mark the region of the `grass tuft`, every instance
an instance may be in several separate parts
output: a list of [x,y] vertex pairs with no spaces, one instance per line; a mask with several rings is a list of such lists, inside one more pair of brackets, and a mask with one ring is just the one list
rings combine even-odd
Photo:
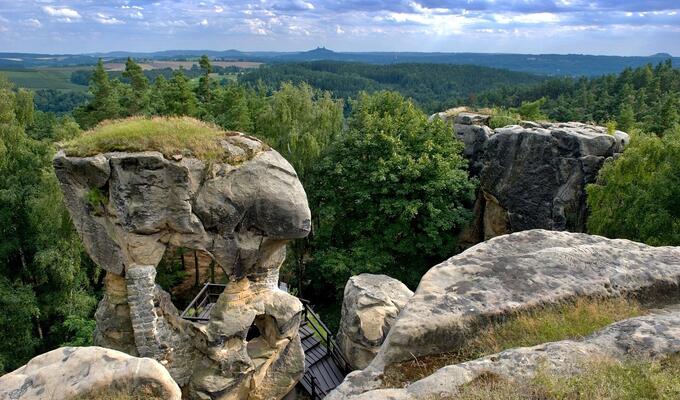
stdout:
[[107,391],[83,395],[75,398],[74,400],[164,400],[163,398],[155,394],[151,393],[138,393],[132,394],[113,391],[109,390]]
[[579,299],[574,302],[548,306],[535,310],[520,313],[509,317],[505,320],[493,324],[479,331],[474,332],[461,349],[455,352],[428,356],[387,366],[383,378],[383,387],[401,387],[430,375],[442,367],[460,363],[496,353],[510,348],[534,346],[539,344],[569,339],[579,339],[618,321],[642,315],[644,311],[638,302],[632,300],[620,299]]
[[87,157],[102,153],[119,151],[124,152],[158,151],[168,158],[175,155],[190,156],[206,160],[217,160],[232,161],[233,156],[221,145],[220,140],[238,134],[234,132],[227,132],[214,125],[208,124],[189,117],[133,117],[127,119],[108,121],[104,121],[91,130],[84,133],[80,136],[63,144],[63,148],[67,156]]
[[660,361],[652,362],[631,361],[623,362],[606,361],[594,362],[583,366],[582,371],[575,375],[566,377],[548,373],[539,373],[531,382],[512,382],[490,374],[485,374],[460,388],[458,395],[444,400],[484,400],[488,399],[501,400],[632,400],[645,399],[674,400],[680,398],[680,353]]

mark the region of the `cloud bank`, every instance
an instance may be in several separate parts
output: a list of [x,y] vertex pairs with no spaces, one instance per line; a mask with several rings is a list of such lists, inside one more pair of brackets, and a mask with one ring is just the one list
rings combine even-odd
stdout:
[[147,51],[167,49],[225,49],[293,51],[323,46],[342,51],[455,51],[646,55],[661,52],[680,54],[680,2],[676,0],[594,0],[590,1],[572,0],[339,0],[97,0],[0,0],[0,51],[30,51],[65,53],[122,50]]

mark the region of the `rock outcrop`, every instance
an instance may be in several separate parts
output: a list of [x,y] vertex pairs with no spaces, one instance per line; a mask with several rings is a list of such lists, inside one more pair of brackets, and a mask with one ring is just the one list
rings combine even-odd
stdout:
[[78,398],[83,399],[105,393],[113,395],[128,396],[172,400],[181,400],[181,391],[168,372],[159,362],[148,358],[137,358],[118,351],[99,347],[64,347],[40,355],[30,360],[27,364],[12,372],[0,377],[0,400],[50,400],[54,399],[67,400]]
[[628,134],[620,131],[609,134],[607,128],[575,122],[555,123],[521,121],[519,125],[512,125],[493,130],[487,126],[490,116],[485,114],[473,113],[461,108],[435,114],[431,118],[437,117],[453,125],[455,134],[464,144],[464,155],[468,159],[470,175],[480,178],[480,186],[475,207],[476,222],[465,233],[462,239],[464,243],[474,244],[499,235],[531,229],[565,230],[575,232],[584,232],[587,213],[585,186],[596,181],[597,175],[605,160],[622,152],[629,140]]
[[[232,132],[219,139],[223,153],[210,160],[194,158],[189,154],[164,155],[154,151],[133,153],[113,152],[87,157],[70,156],[61,151],[54,157],[54,166],[64,194],[65,202],[88,253],[97,264],[107,272],[104,297],[97,310],[96,344],[160,361],[192,398],[231,399],[274,399],[283,397],[294,385],[303,372],[303,354],[298,333],[302,305],[296,298],[278,289],[278,269],[284,259],[286,241],[307,236],[311,221],[305,192],[292,166],[276,152],[254,138]],[[216,304],[206,325],[181,319],[168,294],[155,284],[156,268],[166,249],[174,246],[207,254],[228,279],[227,287]],[[250,330],[260,333],[255,337],[247,337]]]
[[480,178],[481,191],[485,201],[483,222],[485,239],[511,232],[533,229],[568,230],[574,232],[584,232],[587,213],[585,186],[596,181],[597,175],[605,160],[623,151],[629,137],[623,132],[608,134],[606,128],[578,123],[551,123],[538,128],[526,128],[519,126],[512,126],[496,129],[484,147],[484,165]]
[[499,379],[520,382],[529,382],[540,373],[566,376],[581,373],[584,367],[591,363],[623,361],[633,358],[637,361],[649,361],[658,360],[680,352],[680,310],[675,312],[656,314],[620,321],[580,341],[567,340],[543,344],[534,347],[510,349],[503,352],[460,364],[444,367],[427,377],[411,384],[404,388],[394,389],[377,389],[349,398],[353,400],[413,400],[433,398],[455,398],[460,387],[482,377],[492,375]]
[[468,337],[491,322],[504,316],[580,297],[614,297],[628,295],[648,296],[672,293],[677,296],[680,284],[680,247],[653,247],[625,240],[613,240],[585,234],[537,230],[531,230],[498,237],[477,245],[429,270],[423,277],[414,295],[402,310],[375,359],[365,370],[350,374],[331,399],[339,399],[379,387],[381,374],[387,365],[421,356],[451,352],[464,346]]
[[385,275],[362,274],[350,278],[345,286],[340,327],[338,335],[338,344],[351,365],[354,369],[362,369],[368,366],[377,353],[391,327],[401,310],[413,294],[402,282]]
[[483,159],[485,144],[494,133],[492,129],[487,126],[490,116],[485,114],[469,112],[463,108],[459,109],[454,109],[449,112],[444,112],[432,115],[431,119],[435,117],[453,125],[455,136],[464,143],[464,155],[469,163],[469,171],[472,176],[479,176],[484,166]]

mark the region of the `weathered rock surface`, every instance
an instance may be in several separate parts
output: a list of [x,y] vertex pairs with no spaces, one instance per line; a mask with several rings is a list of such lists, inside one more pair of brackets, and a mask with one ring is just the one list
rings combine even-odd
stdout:
[[430,119],[437,118],[453,125],[455,136],[464,143],[464,155],[469,162],[469,171],[472,176],[477,176],[481,173],[483,166],[483,161],[484,149],[487,141],[495,132],[486,125],[490,117],[489,115],[465,111],[465,108],[459,108],[445,111],[431,116]]
[[370,363],[377,353],[391,327],[401,310],[414,293],[404,284],[397,280],[385,275],[362,274],[350,278],[345,286],[340,325],[338,336],[338,343],[352,367],[356,369],[363,369]]
[[[225,153],[216,159],[206,161],[185,155],[167,158],[155,151],[134,153],[114,152],[88,157],[71,157],[60,151],[54,158],[54,164],[70,214],[88,252],[94,261],[107,272],[104,297],[97,310],[95,343],[130,353],[153,358],[161,362],[180,386],[187,388],[190,397],[220,399],[274,399],[283,397],[295,384],[302,373],[304,356],[298,335],[301,305],[298,299],[278,290],[278,269],[285,257],[285,245],[290,240],[306,236],[312,226],[305,192],[292,166],[276,152],[254,138],[231,132],[219,140]],[[230,283],[214,307],[207,325],[181,319],[168,294],[155,284],[156,267],[166,250],[172,247],[199,251],[214,261],[216,269],[224,272]],[[254,324],[262,335],[255,338],[246,337]]]
[[512,125],[493,130],[488,127],[489,115],[470,112],[463,107],[431,115],[453,125],[456,136],[464,143],[464,154],[469,163],[469,174],[480,178],[480,183],[475,210],[475,221],[462,236],[461,240],[465,245],[475,244],[487,239],[508,233],[531,229],[565,230],[575,232],[584,232],[587,213],[585,186],[596,181],[597,175],[605,160],[622,152],[630,140],[626,132],[616,131],[611,136],[605,127],[575,122],[557,123],[521,121],[519,125]]
[[428,398],[454,397],[462,385],[469,383],[481,376],[492,374],[504,379],[521,382],[529,381],[539,373],[551,373],[561,376],[567,376],[580,373],[583,366],[593,362],[612,361],[623,361],[630,358],[638,360],[656,360],[680,352],[680,311],[671,312],[634,318],[615,323],[596,333],[580,341],[567,340],[543,344],[534,347],[510,349],[503,352],[460,364],[445,367],[427,377],[400,389],[380,389],[349,397],[356,400],[378,400],[387,399],[412,400]]
[[0,377],[0,400],[50,400],[54,399],[67,400],[78,397],[82,398],[107,392],[112,394],[146,396],[171,400],[181,400],[181,391],[168,372],[159,362],[148,358],[136,358],[115,350],[98,347],[63,347],[35,357],[22,367],[12,372]]
[[612,297],[633,294],[647,295],[671,292],[677,296],[680,284],[680,247],[653,247],[625,240],[613,240],[585,234],[537,230],[531,230],[498,237],[477,245],[429,270],[423,277],[414,295],[401,312],[375,359],[366,369],[349,375],[337,391],[336,398],[373,389],[380,384],[380,375],[386,365],[426,355],[450,352],[464,346],[467,337],[496,318],[517,312],[580,297],[593,296]]
[[577,232],[584,232],[587,213],[585,186],[594,182],[605,160],[622,151],[628,139],[625,133],[616,131],[615,135],[608,135],[606,128],[578,123],[546,123],[540,128],[528,128],[513,126],[496,129],[494,135],[490,136],[484,147],[483,166],[480,178],[480,189],[485,198],[486,206],[496,215],[493,219],[486,216],[486,210],[483,218],[485,239],[507,233],[531,229],[567,230]]

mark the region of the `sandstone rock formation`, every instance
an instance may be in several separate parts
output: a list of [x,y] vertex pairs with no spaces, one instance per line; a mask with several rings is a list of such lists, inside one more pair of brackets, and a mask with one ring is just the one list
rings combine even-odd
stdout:
[[54,399],[67,400],[78,398],[89,398],[106,392],[112,395],[126,395],[171,400],[181,400],[181,391],[168,372],[159,362],[148,358],[136,358],[115,350],[98,347],[64,347],[37,356],[19,369],[0,377],[0,400],[50,400]]
[[[306,236],[310,229],[310,214],[305,193],[291,165],[276,152],[254,138],[235,133],[226,133],[219,141],[224,152],[215,159],[202,160],[183,153],[167,157],[156,151],[134,153],[114,152],[87,157],[70,156],[61,151],[55,156],[54,164],[70,214],[88,252],[94,261],[107,272],[105,294],[97,311],[96,344],[155,359],[167,367],[174,379],[194,398],[231,399],[279,399],[289,391],[303,372],[303,354],[297,330],[303,305],[296,298],[278,290],[278,269],[285,257],[285,244],[289,240]],[[180,318],[168,295],[155,283],[156,267],[169,245],[207,253],[229,279],[226,291],[220,296],[207,324],[191,323]],[[248,341],[247,334],[254,324],[261,335]]]
[[613,240],[585,234],[537,230],[531,230],[498,237],[477,245],[429,270],[423,277],[414,295],[401,312],[375,359],[365,370],[350,374],[330,399],[338,399],[377,388],[380,384],[380,376],[386,365],[422,356],[450,352],[465,346],[465,339],[494,319],[522,311],[579,297],[613,297],[634,294],[642,297],[651,294],[677,293],[680,282],[680,247],[653,247],[625,240]]
[[503,234],[531,229],[565,230],[575,232],[584,232],[587,213],[585,186],[594,182],[605,160],[621,152],[630,139],[626,133],[616,130],[611,136],[605,127],[590,125],[576,122],[556,123],[521,121],[519,125],[512,125],[493,130],[487,126],[489,115],[469,112],[463,107],[436,114],[430,118],[439,118],[453,125],[455,134],[464,144],[464,155],[468,159],[470,175],[480,178],[480,186],[475,207],[475,222],[462,237],[463,242],[473,244]]
[[362,274],[350,278],[345,286],[340,327],[338,335],[338,344],[351,365],[354,369],[362,369],[368,366],[377,353],[391,327],[401,310],[413,294],[404,284],[397,280],[384,275]]
[[542,128],[526,128],[519,126],[512,126],[496,129],[484,147],[484,166],[479,180],[485,203],[483,222],[485,239],[507,233],[535,228],[584,232],[587,214],[585,185],[594,182],[601,167],[606,159],[622,152],[628,137],[624,132],[617,132],[613,135],[608,134],[606,128],[577,123],[542,124]]
[[473,381],[477,378],[491,374],[499,378],[519,382],[529,382],[539,373],[548,373],[564,376],[580,373],[585,365],[595,362],[610,361],[624,361],[631,358],[639,361],[657,360],[680,352],[680,310],[663,314],[656,314],[620,321],[580,341],[567,340],[543,344],[534,347],[510,349],[503,352],[460,364],[444,367],[427,377],[400,389],[377,389],[349,398],[353,400],[412,400],[432,398],[454,398],[460,387]]
[[441,119],[445,122],[453,124],[455,136],[464,143],[464,155],[469,162],[469,171],[472,176],[479,176],[484,166],[483,162],[484,148],[488,140],[495,132],[487,126],[490,116],[485,114],[473,113],[466,111],[460,111],[460,109],[455,109],[450,112],[444,112],[436,114],[431,117],[436,117]]

